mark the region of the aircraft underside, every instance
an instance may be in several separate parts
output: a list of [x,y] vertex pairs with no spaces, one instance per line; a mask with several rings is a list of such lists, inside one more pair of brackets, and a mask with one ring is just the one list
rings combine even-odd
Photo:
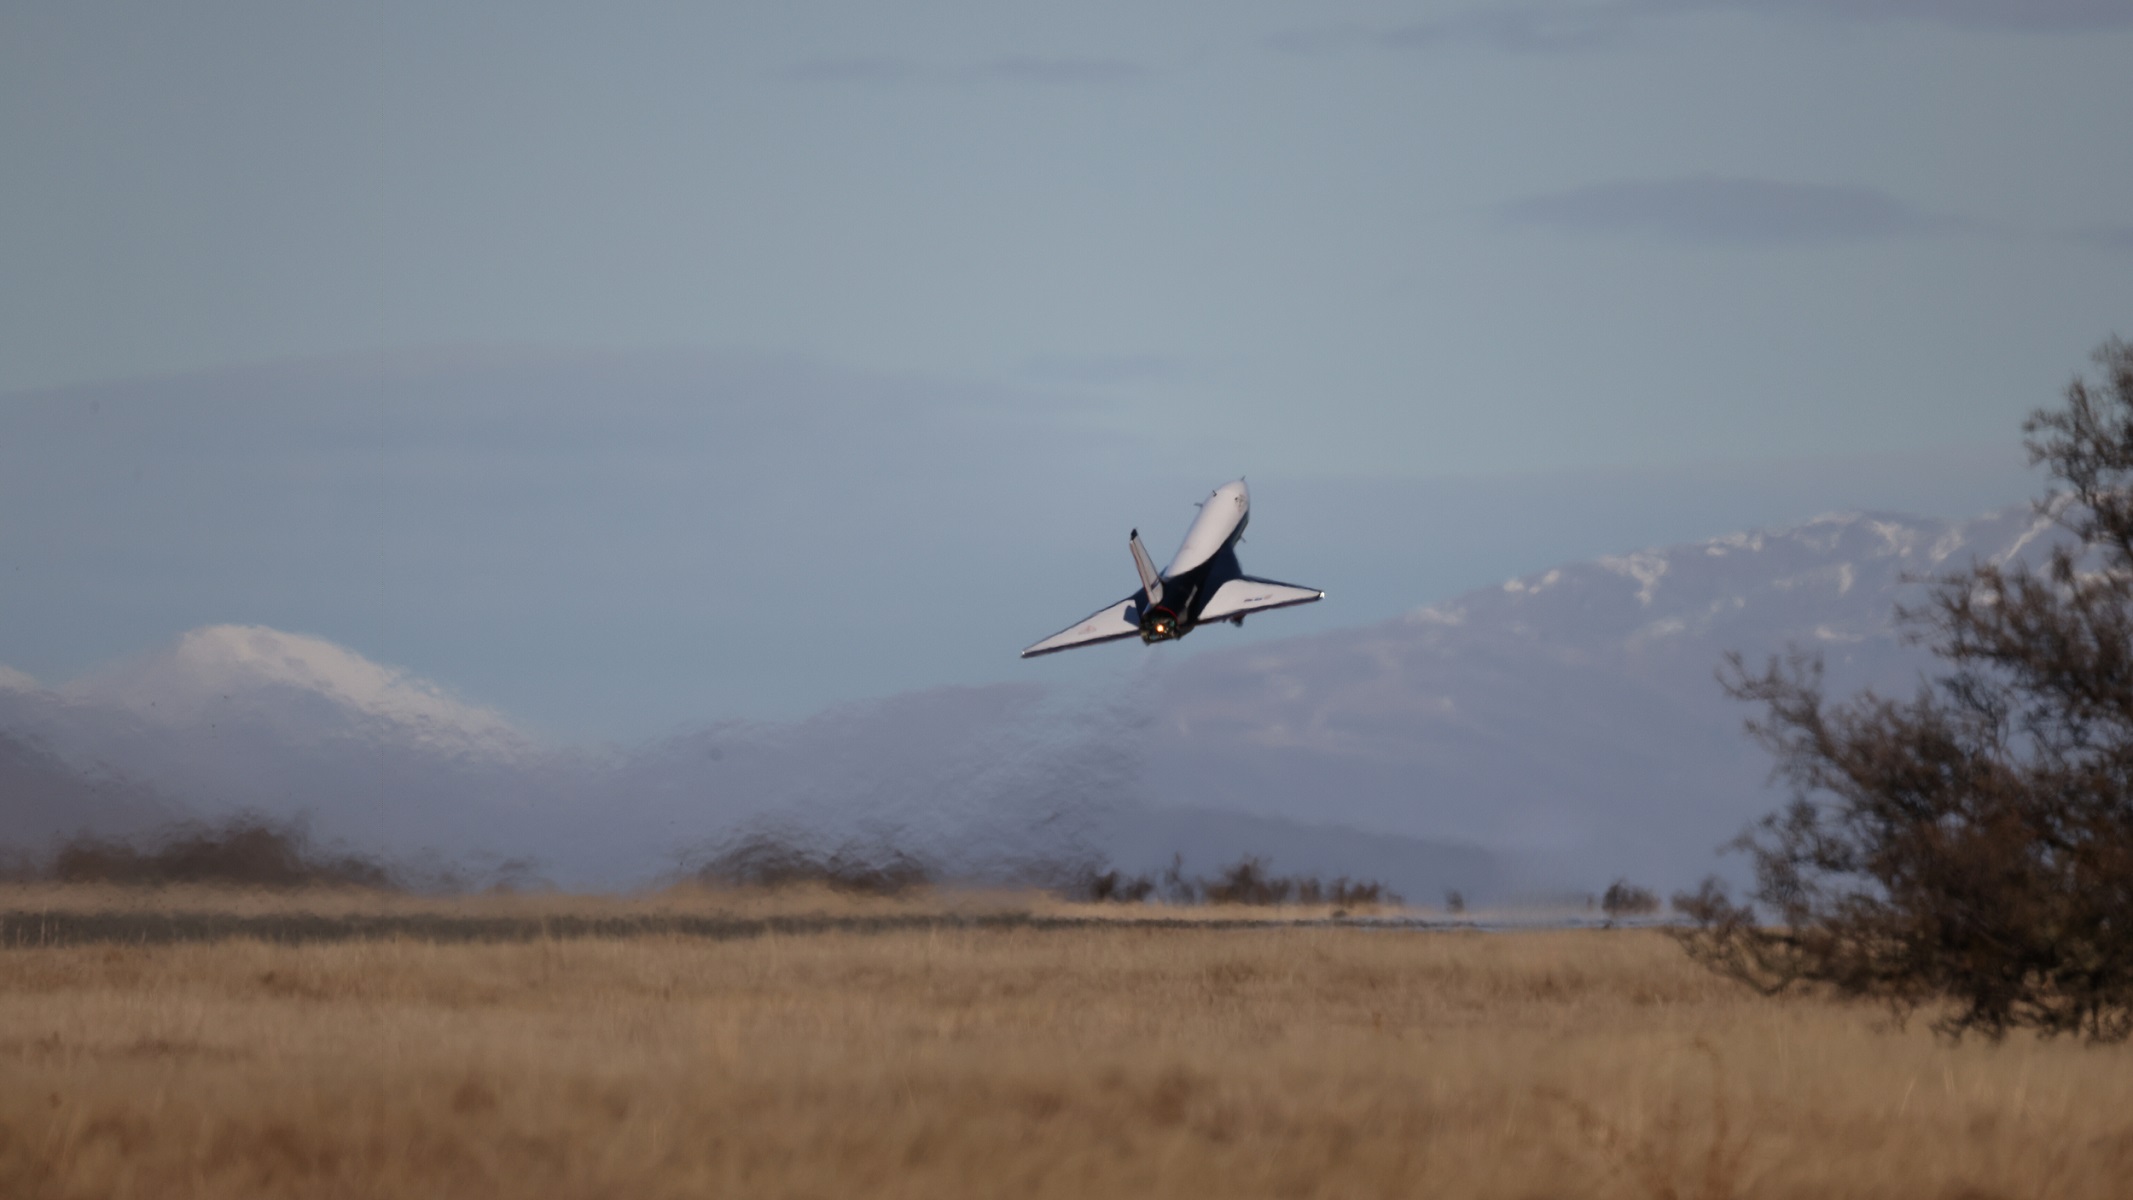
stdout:
[[1324,597],[1322,590],[1244,575],[1234,552],[1249,518],[1248,495],[1241,480],[1218,489],[1204,503],[1171,565],[1159,572],[1134,530],[1128,544],[1142,585],[1137,593],[1022,651],[1023,658],[1137,636],[1146,644],[1178,640],[1202,624],[1225,621],[1241,626],[1246,614],[1314,602]]

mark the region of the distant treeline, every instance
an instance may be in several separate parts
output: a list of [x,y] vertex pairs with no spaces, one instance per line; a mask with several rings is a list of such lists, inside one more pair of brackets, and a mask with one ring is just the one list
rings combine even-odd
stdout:
[[1275,875],[1266,859],[1248,855],[1208,876],[1189,876],[1184,873],[1182,858],[1176,856],[1161,873],[1127,876],[1113,869],[1089,875],[1080,886],[1081,897],[1092,901],[1135,903],[1157,900],[1171,904],[1260,905],[1296,904],[1362,908],[1402,904],[1402,898],[1379,880],[1354,880],[1342,875],[1330,881],[1309,875]]
[[409,877],[375,858],[318,847],[300,822],[280,822],[249,813],[215,824],[184,821],[128,840],[84,834],[67,841],[46,857],[17,856],[4,871],[15,880],[132,886],[203,885],[275,889],[329,887],[399,890],[409,886]]
[[[1247,856],[1209,876],[1186,875],[1179,856],[1163,872],[1129,875],[1109,866],[1050,862],[1017,864],[1001,872],[1009,882],[1042,888],[1069,899],[1094,902],[1237,905],[1324,904],[1355,909],[1400,904],[1401,898],[1380,881],[1274,874],[1265,858]],[[793,835],[754,830],[723,846],[689,873],[693,881],[711,886],[777,888],[809,883],[855,894],[892,895],[949,882],[940,869],[922,857],[887,842],[848,841],[833,847],[812,847]]]
[[[81,834],[41,857],[20,855],[0,865],[0,879],[141,887],[199,885],[281,890],[320,888],[447,892],[512,885],[531,876],[525,864],[509,863],[480,881],[451,869],[418,870],[319,844],[302,824],[246,813],[217,824],[186,821],[128,839]],[[1163,903],[1175,905],[1330,905],[1346,909],[1402,904],[1402,898],[1380,881],[1276,874],[1263,857],[1247,856],[1206,876],[1187,874],[1180,856],[1161,872],[1130,875],[1105,865],[1051,862],[1017,864],[1000,872],[1003,882],[1046,890],[1070,900],[1105,903]],[[959,882],[919,855],[887,842],[848,842],[829,848],[811,846],[793,835],[754,831],[729,842],[683,874],[684,881],[706,886],[778,889],[811,884],[850,894],[891,896]]]
[[748,832],[725,844],[688,874],[694,882],[715,887],[785,888],[809,883],[852,894],[897,895],[940,882],[938,870],[924,858],[884,841],[850,841],[833,848],[811,846],[795,835],[760,830]]

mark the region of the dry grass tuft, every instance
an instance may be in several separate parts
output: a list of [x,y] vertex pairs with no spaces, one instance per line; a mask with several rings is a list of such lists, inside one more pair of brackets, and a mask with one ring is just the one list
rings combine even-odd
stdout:
[[1560,1105],[1573,1119],[1578,1132],[1611,1170],[1626,1176],[1656,1200],[1727,1200],[1747,1193],[1742,1171],[1751,1143],[1748,1134],[1735,1139],[1730,1121],[1723,1058],[1707,1040],[1699,1036],[1690,1044],[1711,1063],[1712,1077],[1706,1120],[1696,1119],[1682,1096],[1669,1097],[1664,1113],[1652,1128],[1642,1133],[1631,1131],[1587,1101],[1553,1086],[1536,1089],[1537,1096]]

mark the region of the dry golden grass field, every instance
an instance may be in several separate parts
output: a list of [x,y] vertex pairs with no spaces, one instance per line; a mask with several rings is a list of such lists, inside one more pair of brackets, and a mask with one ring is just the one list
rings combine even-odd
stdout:
[[[1918,1026],[1892,1031],[1877,1010],[1809,998],[1764,1000],[1693,967],[1664,935],[1647,930],[1493,933],[1325,925],[1132,922],[1025,897],[856,902],[822,894],[420,899],[0,889],[0,1197],[1093,1197],[2121,1197],[2133,1195],[2133,1052],[2064,1042],[1940,1043]],[[238,926],[184,925],[170,912],[221,913]]]

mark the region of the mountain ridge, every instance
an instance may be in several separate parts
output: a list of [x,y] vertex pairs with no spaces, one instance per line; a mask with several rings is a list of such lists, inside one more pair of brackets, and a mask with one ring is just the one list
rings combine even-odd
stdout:
[[1961,521],[1859,511],[1547,568],[1370,625],[1156,659],[1138,690],[1085,705],[1031,683],[931,689],[835,707],[796,722],[724,722],[631,746],[573,748],[524,735],[501,713],[321,638],[252,626],[204,626],[161,650],[52,689],[16,673],[0,675],[0,729],[85,772],[142,780],[201,809],[314,814],[321,832],[366,846],[543,858],[605,883],[644,877],[751,822],[794,822],[829,840],[902,839],[979,875],[1003,863],[1104,854],[1147,859],[1167,837],[1200,863],[1256,831],[1292,844],[1260,849],[1284,868],[1360,873],[1375,840],[1407,845],[1414,870],[1396,886],[1425,898],[1437,887],[1591,888],[1619,873],[1674,887],[1719,866],[1710,851],[1780,799],[1764,787],[1770,767],[1711,676],[1728,649],[1758,657],[1802,644],[1827,656],[1833,690],[1913,681],[1928,661],[1899,636],[1892,605],[1923,594],[1916,577],[1973,558],[2026,562],[2054,542],[2049,521],[2015,507]]
[[1924,577],[1974,560],[2033,561],[2061,535],[2025,505],[1960,520],[1855,511],[1560,566],[1486,586],[1377,624],[1196,657],[1175,666],[1166,684],[1166,747],[1150,770],[1159,791],[1197,803],[1272,815],[1306,798],[1331,821],[1407,834],[1452,837],[1548,860],[1587,846],[1595,862],[1678,886],[1716,865],[1710,851],[1781,800],[1766,787],[1770,761],[1739,729],[1749,710],[1728,702],[1714,677],[1729,651],[1754,663],[1797,646],[1823,655],[1833,696],[1868,686],[1908,690],[1931,661],[1895,624],[1894,605],[1926,598]]

